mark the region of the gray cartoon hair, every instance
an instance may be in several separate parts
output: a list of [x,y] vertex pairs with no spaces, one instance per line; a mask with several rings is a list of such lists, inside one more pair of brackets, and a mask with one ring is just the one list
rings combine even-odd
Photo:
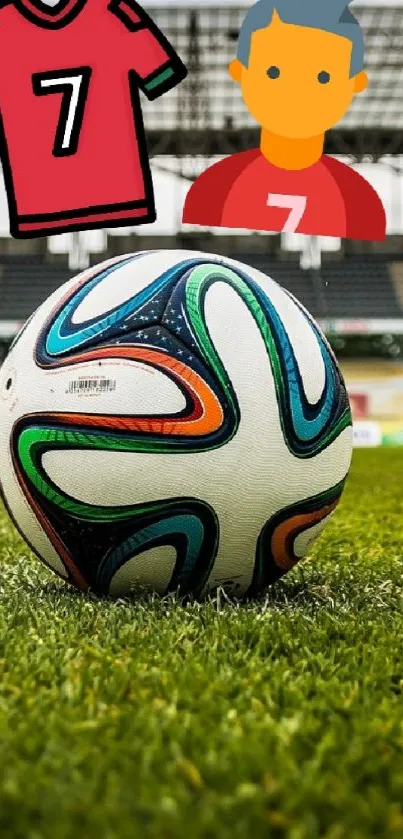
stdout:
[[258,0],[248,11],[242,24],[238,44],[237,57],[244,66],[248,67],[251,42],[251,38],[254,32],[270,25],[275,10],[282,22],[302,26],[311,27],[342,36],[350,40],[353,45],[350,72],[350,77],[354,76],[362,70],[364,65],[364,42],[362,30],[358,21],[348,8],[350,0]]

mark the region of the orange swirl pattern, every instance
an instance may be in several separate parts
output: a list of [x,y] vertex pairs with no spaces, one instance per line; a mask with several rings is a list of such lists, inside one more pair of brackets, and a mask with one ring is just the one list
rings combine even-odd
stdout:
[[302,514],[295,515],[277,525],[271,537],[271,547],[273,559],[275,563],[284,573],[292,569],[299,560],[295,554],[293,548],[294,543],[297,536],[309,528],[322,521],[335,509],[340,500],[339,498],[319,509]]
[[[77,426],[86,426],[117,431],[144,432],[142,433],[198,437],[212,433],[220,429],[224,418],[223,410],[217,397],[206,382],[192,368],[161,351],[148,349],[143,346],[109,346],[71,356],[67,361],[58,361],[54,366],[58,368],[62,366],[82,362],[96,361],[105,358],[109,360],[118,358],[147,363],[162,371],[170,373],[172,378],[185,389],[193,403],[193,409],[190,414],[172,419],[168,417],[145,417],[67,413],[47,414],[47,416],[55,416],[67,423]],[[53,367],[50,363],[47,368]]]

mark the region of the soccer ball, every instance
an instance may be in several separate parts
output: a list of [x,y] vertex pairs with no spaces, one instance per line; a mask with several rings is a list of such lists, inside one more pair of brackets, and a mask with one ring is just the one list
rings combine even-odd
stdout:
[[234,260],[194,251],[158,250],[127,255],[104,262],[66,283],[38,308],[16,338],[0,371],[0,474],[3,496],[13,521],[30,546],[51,569],[80,588],[118,597],[146,587],[162,594],[172,591],[200,597],[222,585],[232,596],[255,595],[293,568],[322,530],[339,501],[350,463],[352,446],[351,416],[345,386],[333,355],[318,326],[297,300],[264,274]]

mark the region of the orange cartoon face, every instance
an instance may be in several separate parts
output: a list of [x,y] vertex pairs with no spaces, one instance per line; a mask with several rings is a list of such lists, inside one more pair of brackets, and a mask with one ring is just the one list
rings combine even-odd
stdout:
[[350,78],[352,42],[345,37],[315,28],[283,23],[275,11],[270,25],[252,33],[248,66],[246,67],[237,59],[232,62],[229,69],[232,78],[240,84],[244,101],[250,114],[264,130],[281,137],[293,139],[311,138],[323,134],[337,123],[347,112],[355,95],[366,88],[368,81],[365,71]]

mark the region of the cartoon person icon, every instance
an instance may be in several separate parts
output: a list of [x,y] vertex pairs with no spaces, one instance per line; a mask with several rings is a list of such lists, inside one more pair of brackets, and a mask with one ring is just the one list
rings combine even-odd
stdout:
[[240,85],[246,108],[261,127],[260,148],[237,153],[215,164],[201,174],[189,190],[183,212],[183,222],[207,226],[235,227],[259,230],[293,232],[368,240],[383,240],[386,235],[386,220],[382,202],[372,186],[351,167],[323,153],[326,132],[346,114],[355,96],[366,89],[369,81],[364,70],[364,42],[361,27],[344,0],[260,0],[248,10],[241,29],[236,59],[229,66],[230,75]]

